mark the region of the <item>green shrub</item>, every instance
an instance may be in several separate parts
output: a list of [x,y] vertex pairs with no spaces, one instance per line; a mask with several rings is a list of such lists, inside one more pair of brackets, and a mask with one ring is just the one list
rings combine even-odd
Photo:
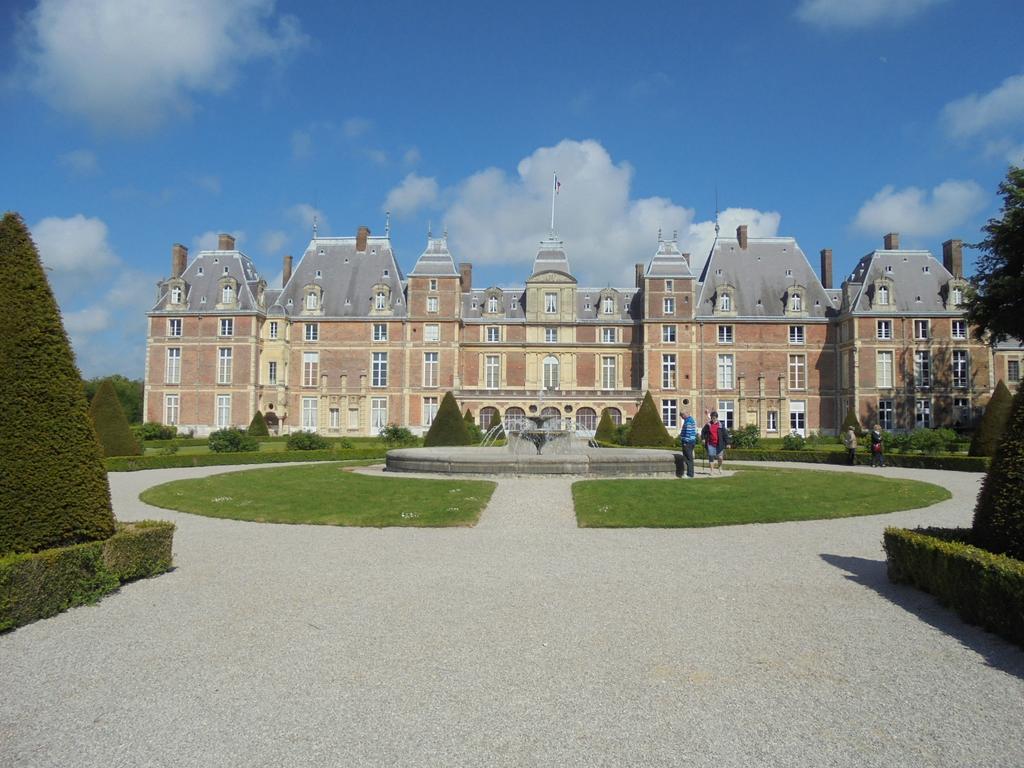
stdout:
[[840,430],[840,436],[845,435],[848,429],[852,427],[856,435],[861,435],[863,431],[858,418],[855,408],[850,406],[842,423]]
[[177,435],[177,431],[176,427],[163,425],[157,422],[147,422],[143,424],[135,426],[132,429],[136,439],[141,441],[158,440],[169,440],[174,439]]
[[97,541],[44,550],[37,553],[12,554],[0,559],[0,631],[6,631],[58,613],[71,607],[95,602],[124,582],[161,573],[170,568],[174,525],[168,522],[144,521],[139,523],[119,524],[114,535],[104,541]]
[[[845,452],[830,450],[781,450],[760,448],[758,449],[730,449],[727,455],[729,459],[739,461],[778,461],[843,465],[848,463]],[[886,466],[952,471],[985,472],[989,461],[984,457],[971,457],[960,455],[939,455],[933,456],[918,454],[897,454],[885,456]],[[866,466],[870,464],[870,452],[860,450],[856,455],[856,463]]]
[[758,426],[752,424],[745,427],[732,433],[731,438],[731,447],[738,448],[757,448],[760,442],[760,430]]
[[235,428],[226,428],[214,432],[209,435],[207,442],[210,450],[217,453],[256,451],[260,448],[257,439],[250,436],[243,430]]
[[974,541],[977,545],[995,553],[1004,553],[1019,560],[1024,560],[1024,387],[1020,387],[1012,402],[1012,409],[1002,434],[1001,441],[992,460],[976,504],[973,522]]
[[942,603],[952,608],[967,622],[979,625],[1019,645],[1024,646],[1024,562],[1007,556],[994,554],[971,544],[971,532],[966,529],[912,529],[886,528],[884,537],[889,576],[892,581],[908,583],[932,594]]
[[136,457],[116,457],[105,460],[107,470],[112,472],[135,471],[150,469],[280,463],[286,462],[339,461],[385,459],[386,447],[381,445],[348,449],[334,448],[326,450],[303,451],[298,454],[292,451],[192,454],[167,455],[163,456],[156,455]]
[[321,435],[315,432],[305,431],[297,431],[288,435],[286,443],[288,450],[308,451],[313,450],[323,450],[329,448],[330,444],[328,440]]
[[346,437],[341,437],[333,444],[333,448],[337,450],[350,449],[354,447],[354,444],[352,440]]
[[628,436],[628,445],[635,446],[675,446],[675,441],[669,434],[654,403],[652,396],[648,390],[636,415],[632,421]]
[[269,437],[269,431],[264,416],[260,410],[256,410],[252,419],[246,431],[250,436],[257,437]]
[[609,411],[606,407],[602,412],[599,422],[597,426],[594,439],[598,442],[603,442],[608,443],[614,441],[615,426]]
[[108,380],[102,380],[90,404],[90,415],[105,457],[138,455],[142,453],[142,446],[135,438],[113,386]]
[[439,446],[452,446],[469,445],[471,438],[453,394],[450,390],[444,396],[431,426],[424,440],[424,445],[428,447]]
[[416,438],[409,429],[392,424],[380,429],[379,436],[388,447],[397,447],[415,444]]
[[613,438],[614,443],[620,446],[625,446],[629,445],[631,429],[631,422],[627,422],[627,423],[616,425],[614,429]]
[[83,385],[61,321],[61,316],[27,228],[17,214],[7,212],[0,223],[0,387],[0,554],[35,551],[87,541],[107,539],[115,531],[109,489],[99,443],[89,415]]
[[1004,383],[1000,378],[986,407],[979,425],[972,437],[968,455],[994,457],[1007,421],[1010,417],[1013,401],[1013,397]]
[[782,446],[783,450],[792,451],[803,450],[807,447],[805,438],[798,433],[794,432],[784,436],[782,439]]
[[179,452],[179,446],[172,443],[168,444],[157,448],[154,455],[173,455]]

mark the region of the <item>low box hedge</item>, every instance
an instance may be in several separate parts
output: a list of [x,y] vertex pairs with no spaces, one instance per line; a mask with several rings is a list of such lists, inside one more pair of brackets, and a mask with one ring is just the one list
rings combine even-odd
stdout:
[[0,632],[7,631],[31,622],[54,615],[74,606],[93,603],[128,581],[156,575],[171,569],[174,523],[162,521],[144,521],[137,523],[119,523],[115,534],[110,539],[45,550],[37,553],[12,554],[0,559]]
[[889,578],[895,583],[908,583],[933,595],[943,604],[955,610],[964,621],[981,626],[1016,644],[1024,646],[1024,562],[1007,556],[994,554],[970,544],[971,529],[950,529],[928,528],[912,530],[897,528],[886,528],[883,543],[886,552]]
[[[891,454],[884,455],[886,466],[973,472],[987,472],[989,460],[985,457],[972,457],[961,455]],[[789,451],[766,449],[746,449],[730,448],[726,454],[726,460],[796,462],[841,465],[847,464],[846,452],[812,450]],[[868,452],[857,453],[856,464],[866,466],[870,465],[871,456]]]
[[154,455],[134,457],[115,457],[104,460],[107,470],[113,472],[166,468],[175,468],[255,464],[316,461],[334,461],[372,459],[384,459],[388,448],[382,446],[362,448],[265,452]]

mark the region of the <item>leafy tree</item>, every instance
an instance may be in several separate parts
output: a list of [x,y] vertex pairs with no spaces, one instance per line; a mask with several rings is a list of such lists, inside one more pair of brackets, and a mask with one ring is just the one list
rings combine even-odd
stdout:
[[97,377],[87,380],[84,385],[87,398],[90,404],[100,385],[104,381],[110,382],[114,389],[128,420],[132,424],[140,424],[143,420],[143,381],[139,379],[130,379],[120,374],[116,374],[106,377]]
[[609,409],[604,408],[595,433],[595,440],[599,442],[610,443],[614,441],[615,435],[615,425],[611,417]]
[[674,440],[669,434],[660,416],[649,391],[648,390],[638,411],[631,424],[628,440],[628,446],[674,446]]
[[845,435],[848,429],[852,427],[857,435],[861,434],[863,430],[862,430],[855,408],[851,405],[848,410],[845,418],[841,426],[840,435]]
[[389,424],[379,430],[379,436],[388,447],[398,447],[412,445],[416,443],[416,438],[408,428],[403,427],[393,424]]
[[142,453],[142,447],[134,436],[114,387],[110,380],[102,380],[90,404],[90,415],[102,448],[104,456],[123,456],[138,455]]
[[445,395],[441,402],[437,413],[430,428],[425,436],[424,445],[428,447],[437,446],[450,446],[469,445],[472,440],[453,394],[450,390]]
[[0,223],[0,325],[0,537],[0,554],[32,551],[110,537],[115,530],[109,488],[99,443],[89,416],[83,385],[52,293],[27,227],[16,213],[6,213]]
[[985,239],[972,246],[982,252],[977,264],[971,290],[966,298],[967,316],[977,338],[983,339],[987,334],[995,343],[1009,337],[1024,338],[1024,169],[1012,165],[998,190],[1004,201],[1001,218],[989,220],[982,230],[986,235]]
[[751,424],[733,432],[731,436],[731,447],[752,449],[757,448],[760,443],[760,428],[755,424]]
[[306,431],[297,431],[289,434],[286,441],[286,446],[287,450],[322,450],[330,447],[329,441],[324,437],[316,432]]
[[975,509],[973,524],[973,543],[992,552],[1003,553],[1020,560],[1024,560],[1024,388],[1020,388],[1013,400],[1012,407],[1001,441],[987,473]]
[[256,437],[269,437],[269,432],[265,418],[260,410],[257,410],[254,415],[247,429],[247,433],[251,436]]
[[1003,381],[999,380],[993,393],[986,407],[979,425],[972,437],[968,453],[972,456],[994,456],[1012,408],[1013,397]]
[[257,439],[249,435],[243,430],[231,427],[215,431],[208,436],[208,446],[211,452],[245,452],[258,451],[259,447]]

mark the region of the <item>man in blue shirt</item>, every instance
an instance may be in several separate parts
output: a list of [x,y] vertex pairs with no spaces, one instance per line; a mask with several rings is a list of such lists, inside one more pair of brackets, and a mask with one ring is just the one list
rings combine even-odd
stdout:
[[685,468],[686,476],[690,478],[694,478],[694,449],[697,439],[697,433],[695,419],[688,411],[684,411],[680,435],[680,439]]

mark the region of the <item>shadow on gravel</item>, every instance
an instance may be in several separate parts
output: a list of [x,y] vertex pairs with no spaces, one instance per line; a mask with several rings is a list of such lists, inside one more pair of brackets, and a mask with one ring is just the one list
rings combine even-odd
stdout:
[[1024,651],[983,629],[966,623],[951,609],[944,607],[931,595],[908,585],[891,583],[888,578],[885,561],[828,554],[819,555],[826,563],[846,572],[846,579],[870,588],[892,603],[954,638],[962,644],[984,657],[989,665],[1024,680]]

